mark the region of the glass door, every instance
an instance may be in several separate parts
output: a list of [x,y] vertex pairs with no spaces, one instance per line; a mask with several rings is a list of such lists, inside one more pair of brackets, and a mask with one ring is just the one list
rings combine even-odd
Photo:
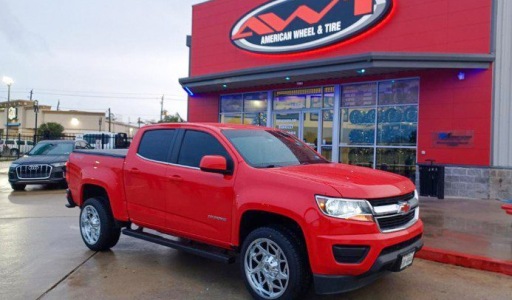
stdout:
[[320,118],[320,111],[316,110],[314,111],[304,111],[276,113],[274,115],[274,128],[277,128],[295,136],[306,143],[316,151],[320,145],[318,136],[321,136],[321,129],[319,126]]

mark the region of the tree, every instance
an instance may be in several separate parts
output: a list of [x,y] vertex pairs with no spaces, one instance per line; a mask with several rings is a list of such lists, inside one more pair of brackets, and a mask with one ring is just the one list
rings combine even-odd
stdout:
[[159,123],[177,123],[184,122],[183,118],[177,112],[173,115],[165,115],[162,121],[157,122]]
[[64,127],[61,124],[53,122],[49,122],[47,123],[41,124],[41,125],[38,129],[38,135],[43,136],[44,139],[50,139],[59,138],[63,136]]

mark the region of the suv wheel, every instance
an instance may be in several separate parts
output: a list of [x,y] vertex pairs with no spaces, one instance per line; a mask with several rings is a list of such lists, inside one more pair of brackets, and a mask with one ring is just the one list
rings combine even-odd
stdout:
[[115,222],[109,207],[105,204],[106,200],[102,200],[95,198],[89,198],[84,204],[81,209],[80,218],[80,230],[82,238],[88,248],[94,251],[102,251],[110,249],[116,245],[120,236],[120,228],[115,226]]
[[21,191],[25,190],[26,184],[11,184],[12,189],[16,191]]
[[280,228],[266,227],[262,227],[253,231],[248,235],[243,244],[240,263],[246,285],[252,296],[256,299],[295,299],[305,292],[305,287],[309,286],[309,271],[307,259],[296,240],[289,232]]

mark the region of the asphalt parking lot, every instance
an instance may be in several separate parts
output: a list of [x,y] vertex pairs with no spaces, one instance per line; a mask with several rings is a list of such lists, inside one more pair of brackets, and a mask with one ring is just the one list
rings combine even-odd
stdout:
[[[5,174],[0,174],[0,299],[236,299],[248,299],[250,295],[246,291],[237,265],[224,265],[177,251],[124,236],[112,251],[98,253],[87,250],[81,239],[78,224],[78,209],[68,209],[64,207],[64,191],[47,189],[41,186],[30,187],[24,192],[12,192]],[[312,292],[305,299],[509,299],[512,292],[512,280],[509,276],[445,265],[417,259],[412,267],[401,273],[392,274],[363,289],[343,295],[324,297],[315,296]]]

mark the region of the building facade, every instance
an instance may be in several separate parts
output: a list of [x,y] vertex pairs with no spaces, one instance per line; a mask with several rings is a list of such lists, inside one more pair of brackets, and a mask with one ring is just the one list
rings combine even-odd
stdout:
[[512,199],[512,95],[512,3],[502,0],[444,0],[438,1],[406,0],[304,0],[290,1],[246,0],[213,0],[194,6],[192,35],[187,42],[190,48],[190,76],[179,81],[189,94],[188,120],[192,122],[219,122],[263,125],[288,131],[306,142],[332,161],[364,166],[398,173],[418,182],[418,165],[433,164],[445,166],[445,195],[455,197]]
[[[109,124],[108,118],[105,117],[105,113],[101,112],[91,112],[75,110],[68,111],[56,110],[52,110],[51,106],[39,104],[39,109],[37,115],[37,128],[44,123],[53,122],[61,124],[65,129],[64,134],[74,135],[81,134],[88,132],[109,131],[117,133],[126,133],[131,138],[137,131],[139,127],[135,125],[126,124],[121,122],[113,121]],[[12,100],[8,106],[7,102],[0,102],[0,121],[3,126],[0,130],[2,136],[6,134],[6,126],[9,126],[9,136],[20,134],[23,135],[34,135],[36,126],[36,113],[34,108],[35,102],[27,100]]]

